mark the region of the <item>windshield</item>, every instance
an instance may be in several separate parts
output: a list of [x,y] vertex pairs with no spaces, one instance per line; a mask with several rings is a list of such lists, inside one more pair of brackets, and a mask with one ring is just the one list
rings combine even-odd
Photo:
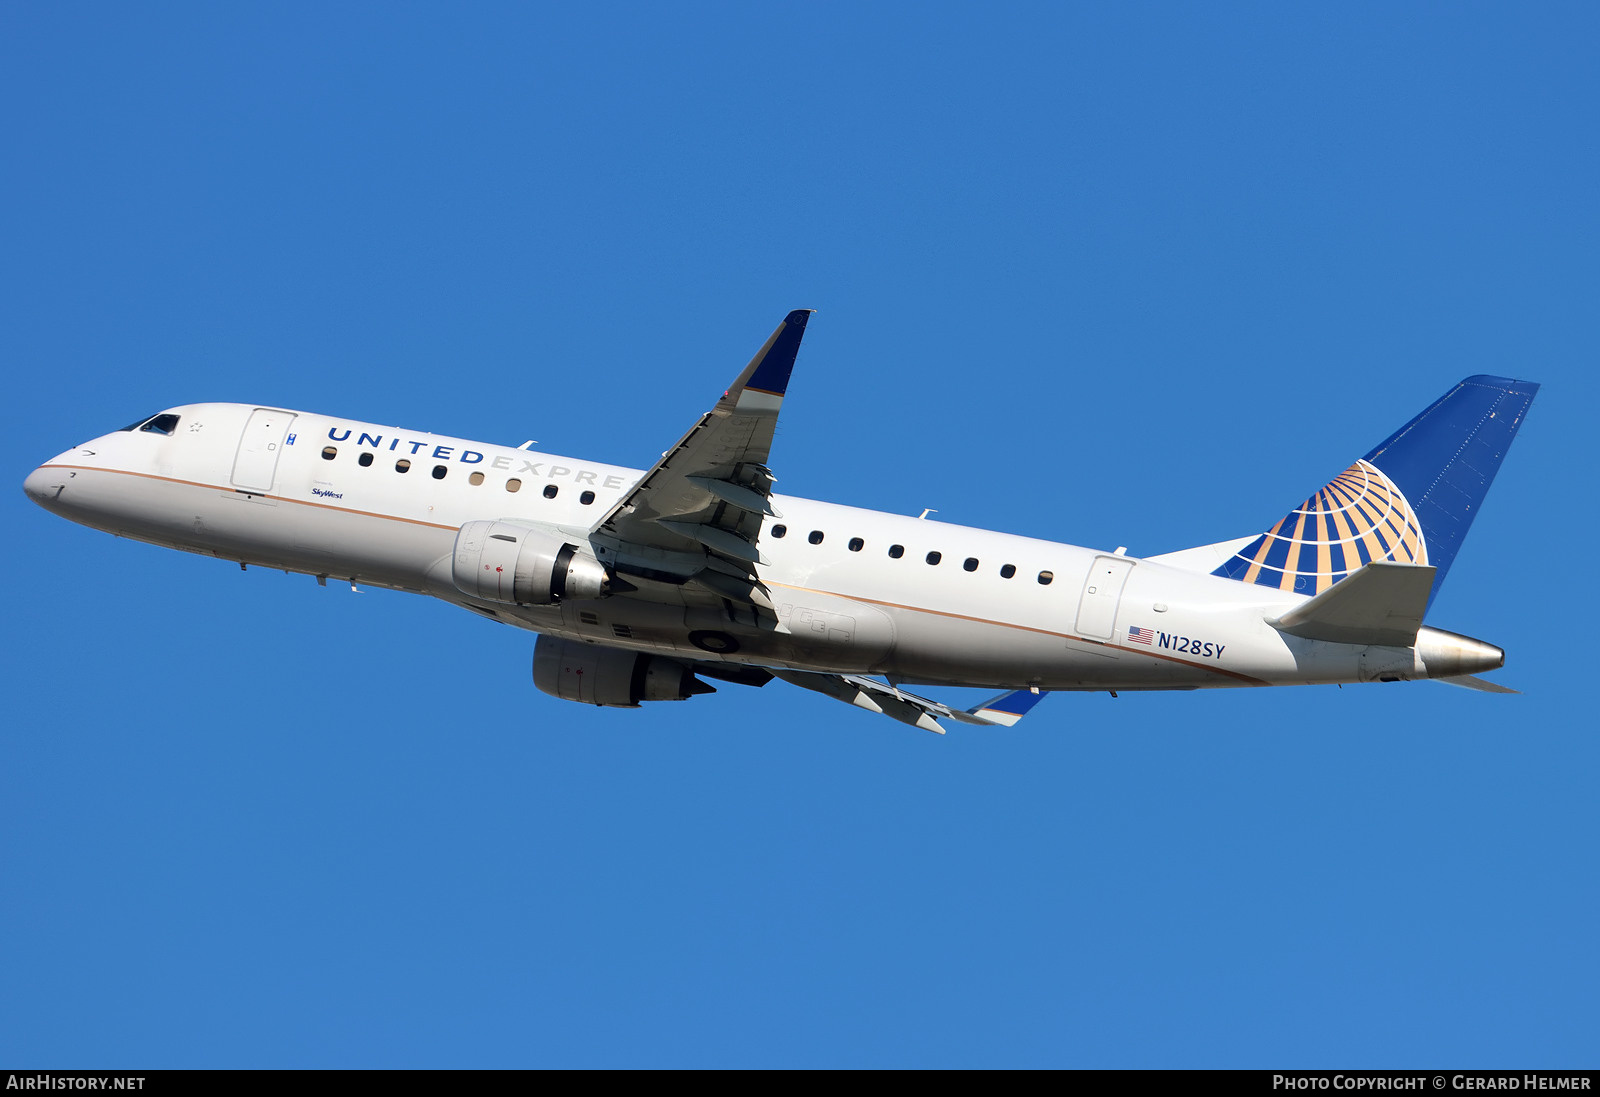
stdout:
[[179,422],[179,416],[171,413],[163,413],[137,421],[121,429],[123,431],[143,431],[168,435],[172,434]]

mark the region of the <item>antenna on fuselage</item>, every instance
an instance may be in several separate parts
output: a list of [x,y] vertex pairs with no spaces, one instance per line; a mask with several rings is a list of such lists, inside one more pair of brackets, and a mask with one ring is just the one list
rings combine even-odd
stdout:
[[537,444],[535,440],[529,440],[516,447],[517,450],[527,450],[534,445]]
[[927,519],[929,514],[938,512],[936,508],[925,508],[918,517],[923,520]]

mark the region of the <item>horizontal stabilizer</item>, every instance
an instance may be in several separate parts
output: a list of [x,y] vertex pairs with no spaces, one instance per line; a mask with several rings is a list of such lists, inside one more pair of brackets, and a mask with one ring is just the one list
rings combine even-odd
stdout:
[[1435,567],[1376,560],[1351,573],[1349,577],[1267,623],[1280,631],[1309,639],[1348,644],[1413,647],[1429,600],[1436,572]]
[[1516,694],[1520,692],[1504,685],[1471,675],[1461,675],[1434,679],[1448,684],[1485,692],[1501,694]]

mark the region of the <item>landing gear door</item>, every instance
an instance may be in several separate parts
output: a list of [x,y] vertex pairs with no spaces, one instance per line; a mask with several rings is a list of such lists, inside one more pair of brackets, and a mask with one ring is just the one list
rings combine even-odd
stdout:
[[1134,565],[1133,560],[1118,556],[1097,556],[1086,578],[1079,604],[1076,626],[1078,633],[1085,637],[1103,640],[1112,639],[1117,611],[1124,585]]
[[295,413],[259,408],[253,411],[241,437],[231,480],[235,487],[246,490],[265,492],[271,490],[279,457],[295,417]]

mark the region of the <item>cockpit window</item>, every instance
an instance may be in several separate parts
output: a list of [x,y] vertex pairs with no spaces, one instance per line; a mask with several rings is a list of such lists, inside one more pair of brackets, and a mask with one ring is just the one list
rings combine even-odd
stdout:
[[169,435],[173,433],[179,421],[179,416],[169,413],[164,413],[135,422],[121,429],[129,432],[139,430]]

